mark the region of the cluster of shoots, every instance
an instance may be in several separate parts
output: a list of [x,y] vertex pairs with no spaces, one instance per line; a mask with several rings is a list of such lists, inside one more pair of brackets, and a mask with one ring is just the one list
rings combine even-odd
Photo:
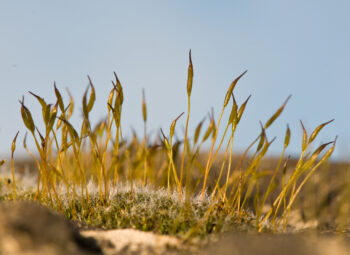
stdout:
[[[266,130],[281,116],[290,96],[265,123],[261,123],[261,131],[242,154],[237,162],[233,161],[235,134],[249,101],[250,96],[240,104],[236,100],[234,89],[246,71],[233,80],[226,93],[218,121],[214,119],[214,114],[209,114],[209,120],[202,120],[191,135],[189,130],[192,87],[194,74],[190,51],[187,84],[188,107],[186,113],[181,114],[171,123],[169,133],[161,130],[152,141],[147,132],[147,109],[144,91],[142,102],[142,114],[144,126],[144,134],[140,138],[134,133],[130,139],[123,136],[121,120],[124,99],[123,88],[116,74],[106,103],[106,118],[93,126],[88,118],[95,102],[95,90],[92,80],[88,76],[89,86],[85,92],[82,101],[83,118],[80,127],[74,127],[70,120],[74,110],[75,103],[71,95],[68,105],[64,102],[62,94],[54,84],[55,103],[49,104],[41,97],[36,94],[29,92],[41,105],[44,130],[39,130],[29,109],[25,106],[24,99],[20,100],[22,120],[35,142],[37,155],[28,149],[25,138],[23,144],[29,154],[37,164],[38,174],[35,200],[45,199],[53,204],[61,206],[62,202],[57,189],[64,187],[74,218],[74,210],[77,199],[84,205],[88,206],[92,198],[88,189],[88,182],[94,182],[98,188],[98,204],[108,205],[111,192],[118,192],[118,184],[129,183],[132,197],[134,184],[166,188],[169,196],[176,192],[179,201],[186,203],[195,195],[199,194],[201,200],[209,200],[212,205],[220,205],[227,215],[236,215],[238,220],[248,207],[252,205],[256,215],[256,228],[261,231],[268,220],[276,226],[287,225],[289,212],[302,188],[314,173],[331,155],[334,149],[336,140],[321,145],[312,150],[313,143],[321,130],[332,121],[321,124],[309,136],[301,121],[303,133],[301,154],[296,166],[290,167],[286,150],[290,143],[291,131],[287,125],[282,152],[274,169],[270,171],[260,171],[261,163],[274,140],[267,137]],[[177,121],[184,115],[186,119],[184,138],[180,140],[174,138]],[[214,169],[213,163],[219,154],[222,159],[220,168]],[[210,151],[203,153],[201,149],[206,142]],[[225,111],[231,111],[228,120],[223,118]],[[203,219],[210,216],[213,207],[209,208]],[[282,175],[282,183],[276,181],[276,175]],[[15,179],[13,181],[13,196],[16,197]],[[267,180],[268,186],[261,186],[261,180]],[[16,134],[12,148],[12,155],[15,149]]]

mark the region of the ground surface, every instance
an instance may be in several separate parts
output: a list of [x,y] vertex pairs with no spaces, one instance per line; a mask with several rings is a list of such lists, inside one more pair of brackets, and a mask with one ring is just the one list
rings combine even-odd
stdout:
[[281,255],[310,254],[323,255],[334,254],[341,255],[350,254],[350,235],[316,234],[312,232],[283,235],[262,234],[264,235],[229,233],[211,238],[214,240],[203,242],[185,243],[177,238],[129,229],[119,230],[82,230],[63,216],[40,205],[28,202],[12,202],[2,201],[0,205],[0,254],[18,255],[41,254],[45,255],[68,254],[79,254],[83,255],[94,254],[140,254],[144,255],[151,254],[231,254],[236,255],[253,254],[272,255],[277,254]]
[[[247,231],[243,233],[234,233],[230,232],[219,235],[210,235],[206,240],[187,242],[173,236],[163,235],[131,229],[122,229],[128,226],[122,226],[117,229],[104,230],[100,228],[92,228],[68,220],[61,214],[40,205],[28,202],[16,202],[0,201],[0,255],[22,255],[41,254],[45,255],[68,254],[86,255],[91,254],[140,254],[144,255],[151,254],[227,254],[248,255],[252,254],[273,255],[288,255],[309,254],[322,255],[335,254],[344,255],[350,254],[350,231],[342,234],[336,234],[328,228],[320,233],[320,226],[332,226],[332,218],[337,217],[333,209],[333,205],[340,200],[335,196],[328,196],[335,193],[327,190],[321,192],[318,196],[306,196],[306,192],[319,191],[318,187],[337,187],[342,185],[341,181],[345,179],[342,170],[349,169],[337,166],[332,174],[326,175],[327,171],[322,172],[315,183],[305,190],[301,197],[299,209],[290,213],[289,222],[292,230],[287,234],[254,234],[255,231]],[[12,194],[11,172],[4,170],[8,168],[0,168],[4,181],[0,185],[0,194]],[[15,178],[24,188],[33,187],[33,180],[26,177],[25,167],[23,173]],[[317,197],[324,205],[322,197],[326,197],[327,207],[319,207],[319,218],[314,217],[308,207],[317,208]],[[303,220],[301,212],[305,212]]]

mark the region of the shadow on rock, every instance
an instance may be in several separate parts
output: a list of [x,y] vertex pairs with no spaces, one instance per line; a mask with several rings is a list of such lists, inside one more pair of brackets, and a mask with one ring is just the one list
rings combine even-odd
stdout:
[[18,255],[25,254],[43,254],[47,255],[66,254],[74,254],[83,255],[102,254],[101,250],[94,238],[86,238],[80,235],[76,227],[63,216],[57,213],[53,212],[47,208],[35,203],[20,201],[10,201],[0,202],[0,254],[4,254],[8,255],[14,254]]

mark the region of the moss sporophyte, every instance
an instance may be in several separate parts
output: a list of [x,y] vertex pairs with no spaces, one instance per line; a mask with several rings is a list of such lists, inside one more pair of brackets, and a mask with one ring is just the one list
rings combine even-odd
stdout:
[[[106,118],[95,125],[90,122],[90,114],[93,109],[96,97],[96,91],[92,79],[88,77],[88,87],[83,96],[82,103],[83,116],[80,126],[73,125],[71,119],[75,104],[71,94],[67,105],[56,83],[53,88],[57,101],[50,104],[36,94],[29,92],[40,103],[44,130],[40,130],[30,111],[26,106],[23,98],[20,102],[22,121],[35,142],[36,153],[29,150],[24,139],[24,147],[37,166],[36,187],[28,194],[16,191],[15,172],[12,176],[13,190],[10,198],[15,199],[26,197],[47,205],[61,211],[69,218],[108,228],[120,228],[131,227],[168,234],[176,234],[189,238],[214,232],[218,232],[232,228],[242,228],[243,224],[258,231],[275,230],[287,225],[288,215],[303,187],[320,166],[326,162],[333,152],[336,140],[322,144],[312,151],[312,147],[321,130],[332,121],[321,124],[308,136],[303,123],[302,150],[295,166],[289,165],[286,154],[291,138],[291,129],[287,126],[280,156],[272,170],[267,171],[261,168],[263,160],[274,140],[267,137],[267,131],[279,118],[288,103],[289,97],[282,104],[261,127],[260,133],[254,135],[251,144],[238,158],[234,153],[234,137],[247,107],[250,96],[240,104],[234,88],[244,79],[245,71],[233,80],[223,98],[222,110],[216,123],[213,112],[207,122],[204,118],[196,127],[192,136],[189,128],[192,90],[195,85],[193,61],[190,50],[186,89],[188,98],[187,112],[173,117],[168,136],[161,130],[154,139],[147,133],[147,113],[145,91],[142,95],[142,120],[144,124],[144,133],[141,139],[136,134],[127,139],[123,136],[122,119],[124,96],[122,84],[116,73],[106,103]],[[175,135],[180,117],[184,114],[186,118],[184,137],[180,139]],[[209,143],[209,152],[202,152],[205,143]],[[224,119],[226,108],[230,108],[229,118]],[[13,158],[17,134],[11,149]],[[283,177],[282,182],[277,182],[278,175]]]

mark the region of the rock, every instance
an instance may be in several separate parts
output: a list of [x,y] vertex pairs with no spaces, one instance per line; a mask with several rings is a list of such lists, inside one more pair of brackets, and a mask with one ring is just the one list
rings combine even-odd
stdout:
[[70,254],[86,255],[93,254],[102,254],[101,250],[96,244],[94,239],[89,239],[82,237],[72,223],[67,220],[64,216],[54,212],[36,203],[22,201],[0,202],[0,254],[9,255],[15,254],[18,255],[43,254],[47,255]]
[[215,244],[211,243],[200,250],[195,254],[207,255],[211,254],[234,255],[249,255],[253,254],[266,255],[307,255],[311,254],[316,255],[331,255],[335,254],[340,255],[346,255],[350,254],[349,237],[342,235],[322,235],[315,233],[283,234],[274,235],[270,234],[234,234],[230,233],[221,237]]
[[137,230],[131,229],[121,229],[119,230],[108,230],[104,231],[98,230],[92,230],[82,231],[81,234],[86,237],[95,238],[105,254],[107,255],[124,254],[154,255],[159,254],[177,254],[182,251],[183,251],[185,247],[181,246],[181,241],[174,237],[162,235],[155,234],[150,232],[145,232]]

